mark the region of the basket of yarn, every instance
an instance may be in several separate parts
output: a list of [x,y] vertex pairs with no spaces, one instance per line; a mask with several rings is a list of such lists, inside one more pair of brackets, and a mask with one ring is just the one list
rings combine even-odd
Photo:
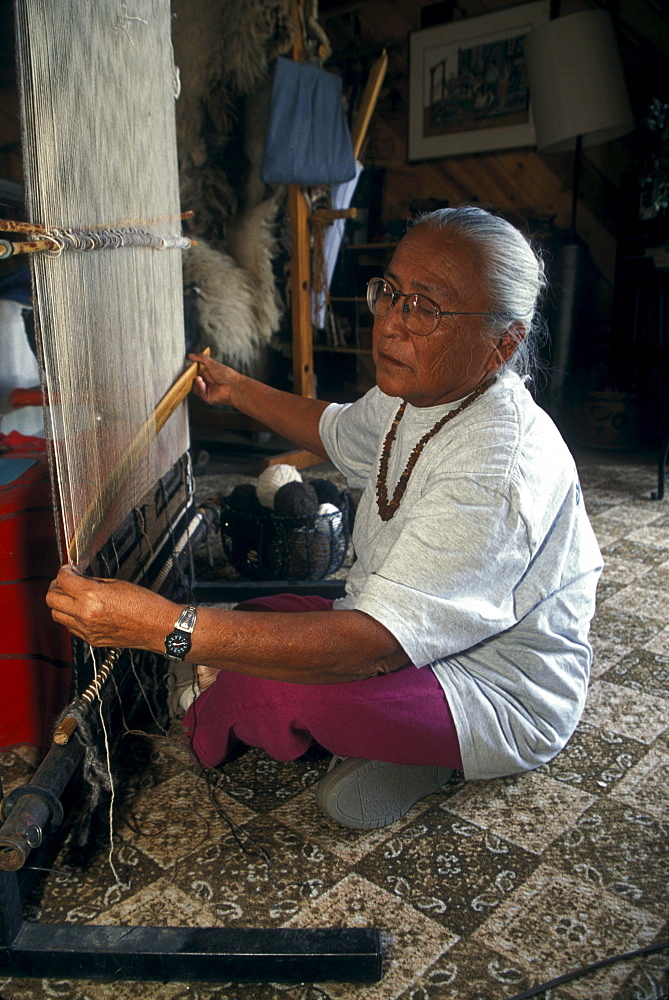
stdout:
[[349,540],[349,493],[340,490],[328,480],[303,481],[298,470],[286,463],[267,468],[255,482],[236,486],[229,496],[222,498],[220,530],[224,551],[229,562],[244,577],[256,580],[319,580],[338,570],[346,556]]

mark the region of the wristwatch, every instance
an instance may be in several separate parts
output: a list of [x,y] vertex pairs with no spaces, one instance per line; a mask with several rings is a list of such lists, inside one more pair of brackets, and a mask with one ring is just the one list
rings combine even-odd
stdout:
[[182,660],[191,648],[191,635],[195,626],[197,614],[197,608],[188,605],[181,613],[175,623],[174,629],[165,637],[164,644],[167,655],[177,659]]

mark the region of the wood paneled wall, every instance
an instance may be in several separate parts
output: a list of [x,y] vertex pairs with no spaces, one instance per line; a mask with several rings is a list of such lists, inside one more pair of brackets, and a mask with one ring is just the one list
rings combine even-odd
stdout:
[[[384,221],[410,217],[410,203],[434,198],[454,205],[474,202],[507,214],[516,222],[551,219],[556,227],[567,230],[570,221],[573,162],[572,154],[548,155],[527,148],[409,163],[406,150],[408,110],[408,46],[410,33],[421,28],[421,8],[429,6],[421,0],[361,0],[357,3],[321,0],[321,18],[332,43],[334,64],[358,59],[362,62],[385,46],[389,55],[389,70],[363,154],[365,164],[386,168],[382,213]],[[582,184],[577,229],[589,247],[604,284],[610,288],[614,276],[621,176],[633,166],[634,135],[585,152],[584,172],[588,182]],[[669,50],[669,30],[662,30],[663,19],[654,0],[618,3],[618,23],[624,34],[623,63],[643,61],[644,45],[649,45],[650,61],[661,62]],[[478,16],[513,5],[503,0],[459,0],[453,6],[453,17]],[[605,3],[563,0],[560,14]],[[635,67],[630,65],[627,72],[636,82]]]

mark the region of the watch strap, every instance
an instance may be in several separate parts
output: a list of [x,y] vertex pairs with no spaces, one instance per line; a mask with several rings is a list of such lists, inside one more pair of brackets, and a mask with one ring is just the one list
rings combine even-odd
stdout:
[[181,613],[175,623],[174,628],[187,633],[192,633],[195,626],[197,614],[197,609],[192,606],[187,606]]

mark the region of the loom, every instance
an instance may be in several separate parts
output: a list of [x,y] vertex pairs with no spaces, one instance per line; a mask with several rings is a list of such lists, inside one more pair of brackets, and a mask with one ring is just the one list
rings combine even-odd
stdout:
[[[183,289],[180,251],[189,252],[181,232],[174,108],[179,80],[172,61],[170,0],[138,0],[134,3],[83,4],[74,0],[14,0],[22,109],[27,222],[0,224],[14,238],[0,240],[0,257],[24,251],[30,256],[47,429],[62,556],[86,573],[130,579],[181,601],[193,585],[187,553],[207,529],[207,512],[193,506],[185,407],[180,404],[194,376],[194,366],[184,372]],[[27,858],[48,856],[49,835],[63,821],[62,793],[81,770],[86,751],[79,730],[96,722],[90,705],[104,696],[103,669],[92,651],[76,641],[73,645],[76,680],[72,712],[29,784],[16,789],[4,800],[4,822],[0,831],[0,971],[17,976],[197,981],[372,981],[381,977],[379,932],[370,928],[281,929],[93,926],[29,923],[21,916]],[[104,666],[121,695],[135,667],[126,651],[108,651]]]

